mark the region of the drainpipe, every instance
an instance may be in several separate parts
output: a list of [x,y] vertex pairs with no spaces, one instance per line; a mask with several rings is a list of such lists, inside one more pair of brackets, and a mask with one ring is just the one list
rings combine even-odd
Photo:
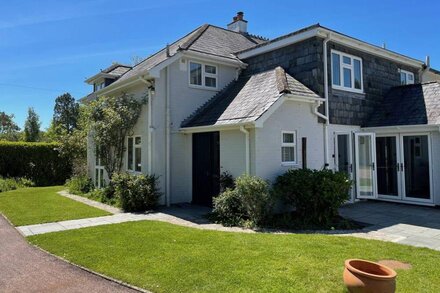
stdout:
[[166,80],[166,206],[169,207],[170,205],[170,189],[171,181],[170,160],[170,135],[171,131],[170,106],[170,82],[169,71],[168,67],[165,68]]
[[152,151],[153,153],[152,147],[153,145],[152,140],[153,136],[154,128],[152,124],[152,112],[153,101],[152,88],[153,86],[151,82],[140,76],[140,80],[147,84],[148,88],[148,131],[147,133],[148,137],[147,142],[148,140],[147,153],[148,151],[147,157],[148,155],[148,174],[152,176],[152,169],[153,171],[152,164]]
[[244,126],[240,126],[240,131],[244,133],[245,135],[245,156],[246,174],[250,175],[250,158],[249,160],[250,154],[250,138],[249,131],[244,128]]
[[330,34],[328,34],[323,43],[323,55],[324,77],[324,85],[325,107],[325,117],[326,118],[322,117],[321,118],[325,119],[324,130],[324,168],[327,169],[329,165],[329,157],[328,153],[329,149],[328,135],[329,119],[329,107],[328,84],[328,73],[327,50],[327,44],[330,39]]

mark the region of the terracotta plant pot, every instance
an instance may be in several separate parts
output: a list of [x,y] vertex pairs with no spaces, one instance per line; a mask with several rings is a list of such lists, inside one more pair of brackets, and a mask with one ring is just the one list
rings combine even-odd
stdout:
[[397,273],[392,269],[386,266],[377,263],[359,259],[349,259],[345,261],[345,269],[343,275],[344,282],[349,292],[356,293],[365,293],[369,292],[382,293],[388,293],[395,292],[396,286],[396,277]]

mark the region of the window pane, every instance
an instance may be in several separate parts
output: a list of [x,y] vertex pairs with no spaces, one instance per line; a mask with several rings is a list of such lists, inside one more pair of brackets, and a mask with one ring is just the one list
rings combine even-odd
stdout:
[[283,133],[283,143],[294,143],[294,134],[292,133]]
[[205,72],[211,74],[216,74],[216,68],[215,66],[205,65]]
[[141,143],[141,137],[136,137],[135,139],[135,143],[136,145],[140,145]]
[[137,147],[139,148],[135,148],[135,171],[141,172],[141,148]]
[[282,162],[294,162],[295,160],[295,148],[293,147],[282,147]]
[[338,54],[332,53],[332,71],[333,77],[332,75],[333,84],[336,85],[341,85],[340,76],[340,57]]
[[344,56],[343,59],[343,63],[346,64],[351,65],[351,58]]
[[401,84],[404,85],[408,84],[407,83],[406,78],[406,73],[402,72],[401,71],[400,76]]
[[354,85],[356,89],[361,89],[361,63],[360,61],[355,59],[354,62]]
[[205,77],[205,86],[207,87],[211,87],[215,88],[216,86],[216,78],[209,77]]
[[345,68],[343,68],[344,85],[344,87],[346,87],[351,88],[352,86],[351,73],[351,69]]
[[101,189],[103,187],[105,187],[104,172],[104,170],[102,169],[100,169],[100,185]]
[[197,85],[202,85],[202,65],[197,63],[192,63],[191,61],[190,66],[190,84]]
[[95,182],[94,180],[95,187],[98,187],[99,185],[99,169],[95,168]]
[[128,139],[127,156],[127,169],[129,170],[133,170],[133,138],[131,137],[129,138]]

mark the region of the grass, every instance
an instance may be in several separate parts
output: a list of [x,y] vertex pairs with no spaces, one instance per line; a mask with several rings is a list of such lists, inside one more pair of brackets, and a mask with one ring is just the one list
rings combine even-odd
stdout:
[[109,215],[109,213],[61,196],[56,193],[65,187],[35,187],[33,188],[24,188],[6,192],[0,193],[0,213],[2,213],[16,226],[35,224],[67,220],[102,216]]
[[290,235],[233,233],[213,231],[207,231],[178,226],[167,223],[148,221],[141,221],[101,226],[33,236],[28,238],[30,242],[75,263],[143,288],[157,292],[335,292],[343,292],[342,276],[344,260],[350,258],[362,258],[375,261],[385,259],[397,260],[410,263],[414,268],[407,271],[398,270],[397,288],[399,292],[440,292],[440,252],[431,250],[378,241],[336,236],[296,234]]

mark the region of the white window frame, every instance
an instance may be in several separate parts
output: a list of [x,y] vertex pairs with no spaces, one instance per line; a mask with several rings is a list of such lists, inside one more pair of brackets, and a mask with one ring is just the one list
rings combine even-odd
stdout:
[[101,162],[101,158],[99,156],[98,158],[98,153],[96,150],[95,155],[95,163],[94,184],[96,188],[102,188],[106,186],[105,181],[105,169]]
[[[413,72],[408,71],[401,69],[398,70],[399,74],[400,84],[403,85],[407,85],[414,84],[415,82],[415,76]],[[405,74],[406,78],[406,83],[404,84],[402,83],[401,76],[402,73]],[[412,76],[412,82],[409,82],[408,76]]]
[[[298,150],[297,145],[297,131],[281,131],[281,149],[280,147],[281,155],[281,163],[283,166],[287,166],[298,165],[298,158],[297,154]],[[283,161],[283,157],[282,148],[284,147],[293,147],[294,149],[294,160],[292,161]],[[293,138],[293,143],[288,143],[284,142],[284,134],[293,134],[294,140]]]
[[95,91],[98,91],[104,88],[105,86],[105,81],[103,81],[99,83],[95,83]]
[[[133,173],[142,173],[142,143],[143,139],[141,135],[136,135],[134,136],[127,136],[126,141],[127,148],[126,163],[126,170]],[[128,141],[131,137],[133,140],[132,159],[133,165],[131,170],[129,167],[129,155],[128,148],[129,146]],[[140,162],[141,166],[140,167],[140,171],[137,171],[136,168],[136,149],[139,149],[137,148],[141,149],[141,155]],[[141,140],[140,144],[136,144],[136,138],[140,138]]]
[[[199,88],[211,90],[217,90],[218,88],[218,66],[211,64],[198,61],[194,60],[189,60],[188,65],[188,82],[189,86],[195,88]],[[191,63],[198,64],[202,65],[201,66],[202,72],[201,80],[202,84],[201,85],[193,84],[191,82]],[[216,82],[216,86],[214,87],[206,86],[205,81],[205,77],[215,78]],[[207,73],[206,70],[206,66],[210,66],[215,67],[216,73],[217,74]]]
[[[332,88],[339,90],[348,91],[358,93],[364,93],[363,78],[363,63],[361,58],[356,56],[345,53],[335,50],[331,50],[330,58],[331,60],[331,80]],[[333,84],[333,78],[334,74],[333,69],[333,61],[332,54],[336,54],[340,56],[339,65],[340,73],[339,71],[340,81],[341,85]],[[358,60],[360,63],[360,68],[361,88],[359,89],[355,88],[355,79],[354,64],[354,60]],[[351,87],[344,87],[344,77],[343,72],[344,68],[351,69]],[[351,64],[349,65],[344,63],[343,60],[344,56],[351,59]]]

